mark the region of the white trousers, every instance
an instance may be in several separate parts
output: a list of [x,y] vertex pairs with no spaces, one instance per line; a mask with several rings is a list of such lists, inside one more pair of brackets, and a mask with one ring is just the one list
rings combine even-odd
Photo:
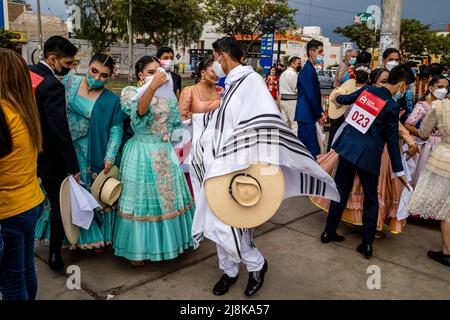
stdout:
[[240,262],[243,262],[246,266],[248,272],[252,272],[259,271],[263,268],[265,260],[264,257],[258,249],[250,246],[245,238],[245,232],[240,239],[241,243],[241,259],[237,259],[230,255],[218,244],[216,244],[217,251],[219,262],[219,268],[226,274],[230,277],[235,277],[239,275],[239,270]]
[[297,122],[293,119],[295,119],[295,115],[296,109],[297,100],[281,100],[280,103],[280,107],[282,115],[282,118],[291,129],[296,136],[298,133],[298,127]]

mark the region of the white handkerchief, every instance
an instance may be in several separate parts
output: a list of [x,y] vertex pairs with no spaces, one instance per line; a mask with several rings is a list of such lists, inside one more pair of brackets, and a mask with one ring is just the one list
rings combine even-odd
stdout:
[[[165,72],[165,70],[161,68],[158,68],[158,72],[162,72],[166,73],[167,76],[168,81],[163,85],[158,88],[155,92],[154,97],[158,97],[162,98],[169,99],[173,98],[174,93],[173,90],[173,82],[171,74]],[[145,92],[151,83],[153,81],[147,81],[143,86],[138,89],[137,95],[132,98],[132,101],[137,101]]]
[[89,192],[76,182],[74,178],[71,176],[69,177],[71,198],[72,222],[73,224],[78,226],[87,230],[90,226],[92,222],[94,215],[93,209],[101,207],[97,201]]
[[404,187],[403,190],[399,203],[399,205],[397,213],[397,219],[400,221],[405,219],[408,218],[409,214],[408,209],[407,211],[407,206],[411,197],[413,193],[413,192],[408,189],[409,188]]

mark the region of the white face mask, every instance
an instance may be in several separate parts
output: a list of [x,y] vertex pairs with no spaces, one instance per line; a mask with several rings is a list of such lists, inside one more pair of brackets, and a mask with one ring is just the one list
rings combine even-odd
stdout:
[[219,79],[222,78],[224,78],[226,75],[221,65],[218,61],[220,58],[219,56],[219,59],[213,63],[212,68],[212,69],[215,73]]
[[399,65],[400,64],[396,61],[390,61],[385,64],[387,65],[385,65],[387,70],[390,71],[395,67]]
[[441,89],[437,89],[433,91],[433,94],[437,99],[442,100],[446,97],[448,93],[448,89],[444,88],[439,88]]
[[165,69],[166,72],[172,71],[172,70],[174,66],[174,61],[170,59],[168,60],[160,60],[162,68]]

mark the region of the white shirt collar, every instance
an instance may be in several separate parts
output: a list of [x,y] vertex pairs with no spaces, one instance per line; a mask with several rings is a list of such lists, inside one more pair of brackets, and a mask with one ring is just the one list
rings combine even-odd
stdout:
[[52,67],[51,67],[43,60],[41,60],[40,63],[41,63],[46,66],[46,67],[50,69],[54,76],[56,75],[55,72]]

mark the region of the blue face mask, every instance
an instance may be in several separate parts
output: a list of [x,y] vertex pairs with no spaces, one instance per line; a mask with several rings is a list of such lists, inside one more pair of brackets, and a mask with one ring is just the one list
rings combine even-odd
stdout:
[[102,81],[101,81],[97,79],[90,76],[89,72],[86,73],[86,78],[89,89],[96,89],[104,87],[109,81],[110,80]]
[[323,64],[324,60],[323,56],[319,55],[315,57],[315,63],[318,64]]
[[356,57],[352,57],[349,61],[349,63],[350,65],[354,65],[356,62]]
[[394,100],[397,101],[401,99],[403,97],[404,93],[401,93],[400,91],[396,93],[393,97]]

